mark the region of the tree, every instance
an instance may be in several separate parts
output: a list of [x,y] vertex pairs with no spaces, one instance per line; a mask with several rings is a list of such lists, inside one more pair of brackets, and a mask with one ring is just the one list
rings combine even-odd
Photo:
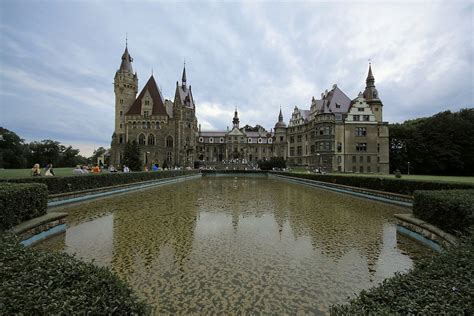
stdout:
[[25,156],[25,147],[24,140],[20,138],[17,134],[7,129],[0,127],[0,168],[25,168],[27,163]]
[[408,172],[408,162],[410,166],[410,172],[418,174],[449,175],[474,175],[474,109],[462,109],[458,112],[441,112],[431,117],[412,120],[399,124],[390,124],[390,168],[392,172],[398,168],[403,174]]
[[123,165],[125,165],[129,167],[131,171],[141,171],[143,166],[142,162],[140,158],[140,149],[138,144],[136,140],[131,141],[133,142],[128,141],[126,145],[124,150],[123,161]]
[[274,168],[286,168],[286,162],[283,157],[271,157],[270,160],[260,160],[258,161],[258,165],[261,170],[271,170]]

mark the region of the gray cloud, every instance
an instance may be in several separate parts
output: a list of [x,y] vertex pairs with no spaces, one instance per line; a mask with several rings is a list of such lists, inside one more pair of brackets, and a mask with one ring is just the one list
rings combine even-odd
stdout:
[[397,4],[392,2],[254,3],[175,3],[157,2],[129,3],[55,2],[23,2],[3,1],[1,5],[0,97],[1,107],[0,124],[30,140],[48,138],[58,139],[67,144],[76,144],[87,155],[94,147],[108,145],[113,130],[114,100],[112,83],[124,46],[124,34],[128,33],[130,51],[135,60],[134,67],[138,72],[140,88],[147,81],[152,69],[164,95],[172,99],[176,82],[180,77],[183,60],[187,61],[188,81],[193,87],[199,121],[205,129],[224,129],[231,124],[233,109],[238,107],[242,124],[260,124],[270,129],[275,124],[280,106],[287,121],[294,106],[308,108],[311,99],[336,83],[353,99],[364,87],[368,58],[372,59],[377,88],[384,102],[384,119],[391,122],[430,115],[442,110],[473,106],[473,66],[474,46],[472,34],[473,6],[471,2],[414,2]]

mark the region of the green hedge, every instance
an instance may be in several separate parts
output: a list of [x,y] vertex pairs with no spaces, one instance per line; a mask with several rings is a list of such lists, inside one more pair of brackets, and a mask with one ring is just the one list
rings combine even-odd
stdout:
[[325,182],[350,186],[369,189],[407,195],[413,195],[414,191],[419,190],[441,190],[464,189],[474,189],[474,184],[427,181],[414,180],[394,179],[379,177],[342,176],[336,175],[303,174],[283,172],[274,172],[277,174]]
[[472,225],[474,225],[474,190],[450,190],[448,191],[416,191],[414,195],[413,214],[417,217],[442,229],[450,233],[464,232]]
[[84,314],[98,315],[115,314],[123,315],[136,314],[141,315],[150,314],[150,308],[136,297],[131,288],[105,267],[98,267],[90,263],[83,262],[69,255],[61,253],[50,253],[23,247],[15,238],[4,234],[1,238],[0,251],[0,310],[2,314],[12,315],[17,314],[31,315]]
[[425,259],[416,264],[413,270],[406,274],[398,274],[394,277],[384,280],[382,284],[370,290],[361,292],[356,299],[352,300],[348,305],[338,305],[331,308],[331,315],[412,315],[416,314],[427,315],[472,315],[474,311],[474,240],[472,236],[465,239],[461,245],[437,256]]
[[116,173],[94,174],[59,177],[37,177],[13,179],[5,179],[4,182],[27,183],[44,183],[48,188],[49,194],[55,194],[85,190],[118,185],[158,179],[198,173],[200,171],[194,170],[173,170],[169,171],[147,172]]
[[47,187],[43,184],[22,184],[0,183],[0,230],[8,229],[26,220],[46,214],[47,208],[47,200],[48,196]]

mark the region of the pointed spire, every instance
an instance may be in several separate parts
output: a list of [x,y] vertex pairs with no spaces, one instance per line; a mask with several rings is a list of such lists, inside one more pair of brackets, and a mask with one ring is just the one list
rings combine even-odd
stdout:
[[240,120],[239,122],[237,107],[235,109],[233,121],[233,127],[235,128],[239,128],[239,124]]
[[185,87],[186,85],[186,72],[185,65],[186,67],[186,62],[184,61],[183,71],[182,76],[182,86]]
[[371,62],[369,60],[369,66],[368,75],[366,79],[366,86],[369,87],[374,87],[375,85],[375,79],[372,72],[371,66]]
[[129,72],[132,74],[133,74],[133,70],[132,65],[133,59],[130,55],[128,51],[128,38],[126,38],[126,47],[122,56],[122,60],[119,71],[124,71]]
[[278,118],[278,122],[283,122],[283,117],[281,107],[280,105],[280,110]]

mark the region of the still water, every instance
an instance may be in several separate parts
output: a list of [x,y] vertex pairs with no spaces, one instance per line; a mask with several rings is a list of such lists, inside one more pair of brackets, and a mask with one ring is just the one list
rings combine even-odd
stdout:
[[182,182],[57,209],[69,213],[66,233],[47,240],[36,247],[52,251],[63,251],[73,253],[84,260],[109,267],[132,286],[139,295],[155,307],[156,313],[287,313],[302,313],[323,314],[328,312],[330,305],[346,302],[363,289],[370,288],[396,272],[408,271],[418,257],[428,255],[430,251],[417,243],[397,234],[392,214],[408,212],[406,209],[277,180],[263,178],[205,177],[201,179]]

